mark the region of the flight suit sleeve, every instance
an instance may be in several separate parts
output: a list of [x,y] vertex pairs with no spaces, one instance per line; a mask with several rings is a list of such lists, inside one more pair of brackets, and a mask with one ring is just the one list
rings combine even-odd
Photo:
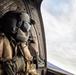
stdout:
[[33,58],[29,50],[27,45],[25,43],[21,43],[21,44],[23,51],[25,58],[28,58],[26,59],[32,61]]
[[12,49],[9,41],[6,36],[5,38],[4,36],[3,45],[3,57],[2,61],[5,61],[3,62],[8,61],[12,59]]

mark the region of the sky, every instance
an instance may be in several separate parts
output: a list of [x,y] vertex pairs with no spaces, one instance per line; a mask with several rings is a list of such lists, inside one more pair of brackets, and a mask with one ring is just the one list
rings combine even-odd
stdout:
[[41,11],[43,19],[44,26],[46,38],[47,54],[47,60],[57,66],[76,75],[76,31],[75,33],[76,29],[76,0],[43,0],[41,8]]

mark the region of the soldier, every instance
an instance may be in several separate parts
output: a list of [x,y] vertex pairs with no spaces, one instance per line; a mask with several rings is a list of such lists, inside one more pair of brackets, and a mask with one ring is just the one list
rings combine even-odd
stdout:
[[[30,24],[30,18],[28,14],[23,12],[23,13],[15,11],[10,11],[6,13],[5,13],[3,17],[2,18],[1,25],[1,29],[0,38],[1,36],[0,41],[0,60],[3,66],[3,68],[7,74],[8,75],[16,75],[19,71],[19,73],[23,73],[22,72],[26,75],[27,72],[30,72],[31,74],[31,71],[29,71],[30,66],[30,62],[34,59],[33,58],[28,48],[27,43],[29,36],[29,32],[31,25],[30,26],[31,22]],[[37,75],[37,73],[35,74]]]

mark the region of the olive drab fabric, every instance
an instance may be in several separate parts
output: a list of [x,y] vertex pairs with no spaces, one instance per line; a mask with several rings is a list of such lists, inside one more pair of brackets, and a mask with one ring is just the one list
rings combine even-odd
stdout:
[[25,68],[26,70],[25,66],[25,62],[23,57],[21,56],[18,57],[17,55],[16,57],[14,57],[11,61],[2,63],[3,67],[3,68],[5,71],[7,75],[16,75],[18,73],[23,72],[25,75]]
[[[4,62],[2,64],[3,64],[3,67],[7,74],[7,75],[15,75],[17,72],[21,72],[22,71],[22,72],[25,72],[31,68],[29,67],[30,66],[30,61],[32,61],[33,58],[28,48],[28,46],[26,45],[26,42],[20,42],[20,43],[18,43],[16,45],[11,45],[11,43],[14,44],[12,40],[14,39],[12,37],[10,41],[8,40],[8,38],[5,36],[5,34],[2,33],[3,34],[3,37],[1,37],[1,40],[0,40],[2,45],[1,46],[3,46],[3,42],[7,42],[8,44],[5,43],[5,45],[9,46],[7,48],[5,47],[6,49],[8,48],[9,51],[7,51],[5,55],[8,54],[9,55],[9,58],[10,58],[10,56],[12,56],[13,49],[17,50],[15,52],[17,51],[18,52],[19,51],[19,48],[18,49],[19,45],[20,45],[24,54],[23,54],[23,56],[22,55],[19,55],[17,56],[17,54],[13,58],[11,58],[11,60],[10,59],[8,60],[8,59],[5,59],[6,61],[2,60],[3,56],[0,61]],[[1,53],[0,53],[2,55],[3,54],[4,55],[5,52],[4,51],[0,51]],[[9,52],[11,50],[12,52],[11,52],[11,55],[10,52]],[[6,39],[6,40],[2,40],[2,39]],[[25,59],[23,58],[24,55]],[[1,69],[2,71],[1,72],[3,71],[3,69]],[[29,61],[29,64],[28,64],[28,61]],[[9,41],[7,42],[7,40]],[[15,47],[14,49],[13,47]],[[12,46],[14,46],[12,47]],[[12,41],[12,42],[11,41]],[[9,43],[8,43],[9,42]],[[21,45],[20,44],[21,44]],[[10,50],[9,49],[10,49]],[[3,53],[2,53],[3,52]],[[8,53],[7,52],[8,52]]]

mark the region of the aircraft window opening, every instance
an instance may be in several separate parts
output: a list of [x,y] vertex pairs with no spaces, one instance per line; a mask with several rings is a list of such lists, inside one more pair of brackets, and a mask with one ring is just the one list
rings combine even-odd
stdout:
[[76,14],[75,12],[76,8],[75,4],[76,6],[76,1],[74,0],[43,0],[41,7],[42,16],[44,25],[46,39],[47,53],[47,65],[48,63],[48,62],[53,64],[58,67],[70,73],[75,75],[76,73],[76,51],[75,53],[76,47],[76,32],[75,34],[76,30]]

